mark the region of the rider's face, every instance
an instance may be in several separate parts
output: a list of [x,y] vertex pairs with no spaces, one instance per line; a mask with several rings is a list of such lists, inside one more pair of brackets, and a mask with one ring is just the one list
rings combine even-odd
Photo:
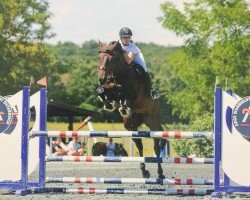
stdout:
[[126,37],[121,37],[121,40],[124,45],[129,45],[130,39],[132,37],[128,36]]

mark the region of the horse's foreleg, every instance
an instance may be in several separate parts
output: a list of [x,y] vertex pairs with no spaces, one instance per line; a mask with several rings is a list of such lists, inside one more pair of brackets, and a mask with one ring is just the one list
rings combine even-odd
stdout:
[[[152,131],[163,131],[163,127],[162,129],[160,122],[160,119],[157,118],[158,115],[154,116],[154,115],[149,116],[151,117],[146,118],[145,123],[149,128]],[[167,140],[165,139],[161,139],[157,138],[159,139],[154,139],[154,149],[155,153],[158,158],[163,157],[165,157],[165,147]],[[163,170],[161,164],[162,163],[158,163],[158,170],[157,170],[159,178],[165,178],[165,176],[163,174]],[[168,146],[169,148],[169,145]]]
[[107,100],[107,97],[105,93],[104,94],[104,89],[102,87],[98,87],[97,90],[99,100],[103,103],[103,106],[104,110],[109,111],[107,112],[112,112],[116,109],[115,106],[115,102],[113,101],[111,102]]
[[130,107],[128,107],[126,103],[126,99],[122,100],[120,100],[120,108],[118,109],[122,117],[129,118],[132,116],[132,112]]

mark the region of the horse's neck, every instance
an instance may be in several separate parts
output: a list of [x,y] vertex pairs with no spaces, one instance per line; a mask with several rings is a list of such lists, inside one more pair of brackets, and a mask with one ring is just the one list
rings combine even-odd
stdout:
[[131,95],[133,99],[136,98],[139,93],[140,90],[143,86],[142,82],[142,78],[137,71],[135,66],[131,64],[127,64],[127,63],[121,52],[117,52],[117,55],[120,54],[119,56],[121,56],[120,59],[116,59],[120,61],[118,62],[117,62],[115,67],[116,67],[119,69],[117,75],[116,73],[117,80],[123,87],[125,93],[129,94],[130,97]]
[[120,51],[117,51],[116,54],[120,57],[116,60],[119,62],[115,63],[115,66],[113,67],[115,67],[117,71],[116,75],[119,77],[123,77],[127,75],[130,65],[127,63],[123,55]]
[[130,66],[125,76],[121,77],[121,81],[122,81],[121,85],[123,85],[123,90],[130,98],[135,100],[141,92],[140,92],[143,87],[143,86],[141,78],[139,78],[137,73],[134,67],[135,66]]
[[124,67],[121,68],[125,68],[125,69],[129,67],[129,65],[126,61],[123,54],[122,55],[121,51],[116,52],[119,54],[116,54],[120,56],[119,62],[120,60],[120,63],[118,63]]
[[[124,64],[123,62],[120,66],[121,68],[120,72],[117,75],[117,79],[124,84],[124,83],[126,84],[130,82],[132,82],[130,81],[136,79],[134,70],[132,65],[128,65],[127,63]],[[122,64],[122,68],[121,66]]]

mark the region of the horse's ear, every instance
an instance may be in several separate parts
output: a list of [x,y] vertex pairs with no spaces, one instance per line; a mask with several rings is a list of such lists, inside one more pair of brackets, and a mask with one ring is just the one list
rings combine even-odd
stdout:
[[102,43],[98,38],[99,46],[100,51],[105,45],[106,44]]
[[119,39],[116,43],[116,49],[120,49],[118,50],[122,49],[121,42],[120,44]]
[[111,50],[115,48],[117,44],[117,42],[114,42],[111,46],[110,44],[110,48]]
[[119,40],[117,42],[117,46],[118,44],[121,48],[121,44]]
[[119,39],[116,43],[116,46],[119,46],[120,44]]

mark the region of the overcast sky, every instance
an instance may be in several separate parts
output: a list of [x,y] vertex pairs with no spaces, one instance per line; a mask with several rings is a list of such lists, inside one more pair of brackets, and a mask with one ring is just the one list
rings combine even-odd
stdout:
[[[50,11],[53,15],[49,22],[52,24],[52,31],[56,33],[56,37],[46,42],[55,44],[59,41],[63,42],[70,41],[79,44],[92,39],[97,40],[99,39],[104,42],[107,42],[119,39],[118,33],[120,29],[125,26],[130,27],[133,32],[133,40],[140,42],[146,42],[144,43],[152,42],[163,45],[179,45],[183,43],[182,38],[178,38],[171,32],[162,28],[156,18],[162,15],[160,8],[160,4],[166,1],[163,0],[50,0]],[[175,0],[171,2],[177,5],[179,9],[183,9],[183,2],[188,0]]]

